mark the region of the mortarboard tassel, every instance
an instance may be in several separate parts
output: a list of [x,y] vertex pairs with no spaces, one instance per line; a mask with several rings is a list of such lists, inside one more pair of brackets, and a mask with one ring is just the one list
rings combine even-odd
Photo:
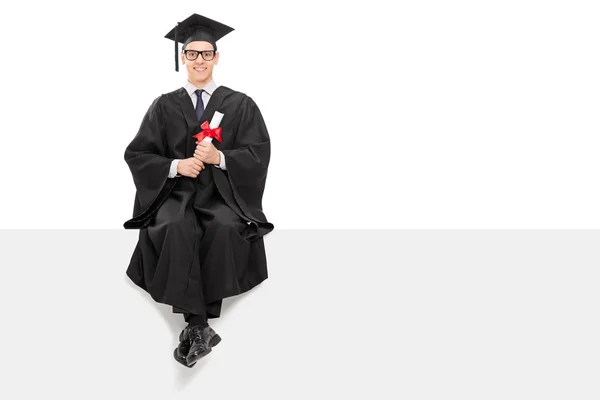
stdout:
[[177,23],[175,28],[174,35],[175,41],[174,39],[175,45],[175,68],[178,73],[178,33],[177,28],[179,24],[180,23]]

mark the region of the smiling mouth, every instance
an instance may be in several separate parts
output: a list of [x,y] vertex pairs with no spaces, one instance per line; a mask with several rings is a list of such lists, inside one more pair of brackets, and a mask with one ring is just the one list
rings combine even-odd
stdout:
[[201,72],[206,70],[206,68],[194,68],[194,70]]

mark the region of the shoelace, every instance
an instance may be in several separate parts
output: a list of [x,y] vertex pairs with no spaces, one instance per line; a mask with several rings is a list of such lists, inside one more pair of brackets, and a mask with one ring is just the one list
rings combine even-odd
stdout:
[[198,328],[195,327],[191,329],[190,336],[190,344],[194,342],[195,341],[199,341],[199,343],[202,339],[202,328],[198,327]]

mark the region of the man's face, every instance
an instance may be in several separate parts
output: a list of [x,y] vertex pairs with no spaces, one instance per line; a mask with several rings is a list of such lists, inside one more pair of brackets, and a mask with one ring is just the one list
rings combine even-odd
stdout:
[[[199,87],[202,87],[212,79],[212,73],[214,65],[218,64],[219,53],[216,52],[213,59],[209,61],[204,60],[201,53],[199,53],[197,58],[192,61],[187,59],[182,51],[181,57],[182,63],[185,64],[188,74],[188,80],[192,83]],[[213,47],[211,43],[203,41],[195,41],[189,43],[184,50],[192,50],[200,52],[207,50],[213,50]]]

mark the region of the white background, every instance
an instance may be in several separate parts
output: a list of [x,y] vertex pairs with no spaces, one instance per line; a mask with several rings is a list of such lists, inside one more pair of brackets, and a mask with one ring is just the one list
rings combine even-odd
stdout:
[[[599,399],[598,231],[520,231],[524,228],[600,228],[598,169],[600,81],[600,15],[594,1],[375,1],[219,2],[4,2],[0,8],[1,177],[0,230],[2,276],[0,350],[0,398],[140,398],[409,399]],[[224,339],[204,361],[189,371],[171,359],[184,320],[134,286],[124,274],[139,232],[123,230],[121,224],[132,215],[134,188],[123,154],[154,97],[182,86],[186,73],[174,73],[173,43],[163,37],[175,24],[196,11],[237,29],[218,43],[222,55],[214,77],[218,83],[250,94],[262,110],[272,138],[272,158],[263,210],[277,229],[265,238],[270,278],[247,294],[226,300],[221,318],[211,323]],[[481,231],[395,230],[367,231],[361,228],[485,228]]]
[[261,109],[272,139],[272,158],[263,207],[269,219],[279,228],[596,228],[600,226],[598,171],[600,84],[600,16],[596,1],[429,1],[393,2],[380,1],[305,1],[293,3],[257,1],[102,2],[30,1],[3,3],[1,15],[2,156],[0,160],[4,189],[0,219],[2,228],[117,228],[132,215],[134,186],[123,155],[153,98],[180,87],[186,79],[185,70],[175,73],[173,42],[163,37],[174,25],[196,11],[236,28],[218,43],[222,56],[213,76],[218,83],[251,95]]

